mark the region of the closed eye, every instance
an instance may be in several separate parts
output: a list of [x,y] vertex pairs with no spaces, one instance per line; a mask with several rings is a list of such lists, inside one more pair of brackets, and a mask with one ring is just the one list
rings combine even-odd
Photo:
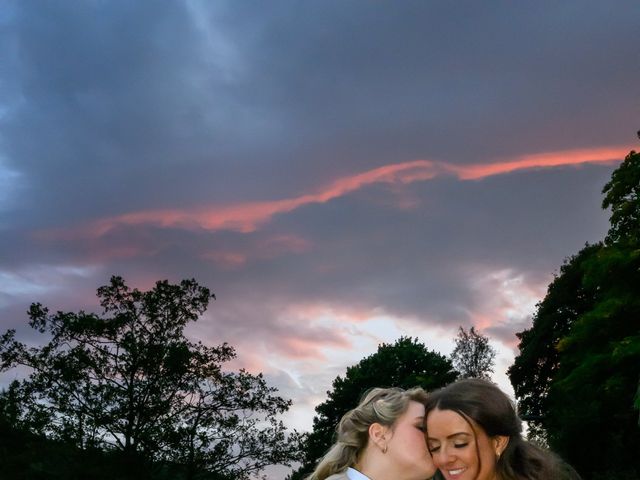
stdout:
[[467,443],[463,443],[459,444],[454,444],[454,447],[457,448],[463,448],[467,446],[469,444]]

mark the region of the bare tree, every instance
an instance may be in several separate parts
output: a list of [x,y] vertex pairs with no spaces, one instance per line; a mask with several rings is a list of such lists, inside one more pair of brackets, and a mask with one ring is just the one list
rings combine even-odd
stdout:
[[493,373],[493,369],[495,361],[496,353],[495,349],[489,344],[489,338],[478,332],[472,326],[468,332],[460,325],[457,337],[455,340],[456,345],[450,357],[452,363],[462,378],[479,378],[490,379],[489,373]]

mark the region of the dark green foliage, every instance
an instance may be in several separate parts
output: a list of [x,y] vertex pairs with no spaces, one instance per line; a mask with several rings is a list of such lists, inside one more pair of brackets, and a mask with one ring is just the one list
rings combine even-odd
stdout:
[[594,292],[583,286],[582,281],[584,273],[584,261],[597,253],[601,245],[585,246],[577,255],[568,259],[560,268],[560,272],[549,286],[545,298],[538,304],[532,327],[516,335],[520,340],[519,347],[520,351],[513,365],[507,370],[517,398],[521,415],[529,421],[531,436],[544,443],[547,439],[542,420],[548,410],[548,394],[551,382],[554,378],[559,367],[559,353],[556,346],[568,332],[578,317],[592,308],[594,303]]
[[72,452],[101,452],[133,472],[137,468],[158,478],[169,471],[172,478],[220,478],[226,476],[241,480],[271,464],[286,464],[297,458],[299,443],[298,434],[287,435],[283,424],[275,418],[288,409],[291,402],[278,396],[261,375],[223,371],[222,365],[235,357],[234,349],[226,344],[213,347],[189,341],[184,335],[184,328],[206,311],[211,293],[193,280],[184,280],[177,286],[161,280],[148,293],[128,288],[121,277],[113,277],[109,285],[97,289],[104,316],[82,312],[59,312],[50,316],[48,309],[36,303],[29,309],[30,325],[39,332],[47,334],[49,341],[43,347],[28,347],[15,339],[15,332],[9,330],[0,339],[0,360],[3,371],[20,365],[32,371],[24,381],[14,383],[4,395],[1,406],[6,423],[15,430],[30,433],[48,441],[47,448],[60,445]]
[[[565,455],[581,472],[599,472],[606,467],[619,473],[640,475],[640,429],[638,425],[638,412],[634,405],[640,373],[640,249],[624,246],[613,245],[601,249],[597,255],[586,261],[583,284],[597,292],[593,307],[578,318],[568,333],[557,345],[561,361],[550,390],[547,424],[550,444]],[[575,438],[593,438],[599,440],[591,442],[576,442]]]
[[473,325],[468,332],[460,325],[458,334],[455,340],[455,347],[451,355],[451,361],[454,366],[462,378],[479,378],[490,379],[490,373],[492,373],[496,355],[496,351],[489,343],[488,337],[476,331]]
[[113,451],[106,452],[99,449],[80,449],[73,445],[39,435],[11,424],[11,418],[3,416],[8,414],[6,410],[7,391],[0,398],[0,462],[1,466],[0,478],[7,480],[132,480],[158,480],[171,478],[152,474],[149,463],[142,458],[126,458],[121,452]]
[[612,207],[611,226],[605,243],[588,246],[565,263],[549,288],[546,297],[539,305],[531,328],[520,333],[520,352],[509,372],[522,414],[530,418],[533,434],[544,434],[550,446],[567,460],[588,480],[640,478],[640,266],[640,156],[632,151],[604,188],[603,208]]
[[455,380],[458,375],[447,358],[437,353],[430,351],[416,339],[402,337],[393,344],[381,344],[376,353],[365,358],[356,365],[348,368],[345,377],[338,376],[333,382],[331,391],[327,392],[328,399],[316,407],[317,414],[314,418],[312,431],[305,441],[303,455],[303,465],[289,477],[293,480],[301,479],[310,474],[318,461],[332,445],[336,427],[340,419],[347,411],[356,406],[363,395],[370,389],[376,387],[399,387],[407,389],[420,386],[429,391],[439,388]]
[[626,242],[636,245],[640,244],[640,153],[631,151],[620,166],[614,171],[610,180],[603,189],[605,196],[602,203],[604,209],[611,207],[612,213],[610,219],[611,226],[606,239],[607,244]]

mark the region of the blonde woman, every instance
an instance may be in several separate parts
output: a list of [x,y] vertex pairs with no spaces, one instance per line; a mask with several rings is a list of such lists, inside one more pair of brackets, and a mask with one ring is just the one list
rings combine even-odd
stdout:
[[368,393],[358,406],[344,415],[337,428],[337,440],[307,480],[425,480],[432,477],[436,470],[427,447],[424,433],[426,392],[419,388],[408,390],[393,388],[375,388]]

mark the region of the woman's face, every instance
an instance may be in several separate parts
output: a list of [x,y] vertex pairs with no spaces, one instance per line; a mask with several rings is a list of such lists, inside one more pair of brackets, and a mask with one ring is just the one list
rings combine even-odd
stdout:
[[444,410],[434,409],[428,414],[426,423],[427,427],[428,445],[435,464],[447,480],[491,480],[495,478],[496,453],[494,441],[486,435],[483,429],[476,424],[472,424],[459,414],[451,410]]
[[427,447],[424,433],[425,409],[424,405],[418,402],[410,401],[407,411],[396,420],[390,432],[390,439],[386,442],[387,450],[386,457],[393,467],[394,473],[394,478],[410,480],[424,480],[431,477],[435,474],[436,468]]

